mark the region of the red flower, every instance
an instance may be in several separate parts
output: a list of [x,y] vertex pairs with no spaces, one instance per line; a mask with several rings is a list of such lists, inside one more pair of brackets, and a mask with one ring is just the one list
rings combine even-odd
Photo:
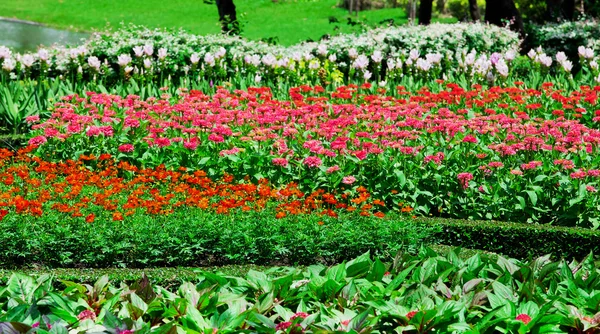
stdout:
[[406,316],[409,320],[413,318],[418,312],[419,311],[411,311],[407,313]]
[[525,324],[527,324],[532,320],[530,316],[526,314],[520,314],[516,316],[516,320],[522,321]]
[[88,223],[93,223],[95,219],[95,216],[92,212],[92,214],[87,215],[85,221]]

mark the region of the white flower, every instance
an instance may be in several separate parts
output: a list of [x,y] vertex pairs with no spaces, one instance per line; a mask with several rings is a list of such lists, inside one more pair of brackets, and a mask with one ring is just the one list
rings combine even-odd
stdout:
[[387,83],[386,81],[380,81],[379,84],[380,87],[385,87]]
[[208,65],[212,67],[215,65],[215,57],[209,52],[205,54],[204,58],[204,62]]
[[600,73],[596,79],[595,79],[597,83],[599,83],[600,85]]
[[268,53],[262,57],[261,61],[265,66],[272,67],[274,66],[277,60],[272,54]]
[[380,63],[383,59],[383,57],[381,51],[377,50],[375,50],[371,56],[371,59],[376,63]]
[[314,59],[316,60],[314,60],[310,62],[308,67],[310,68],[308,69],[314,69],[312,70],[318,69],[320,68],[320,64],[318,60]]
[[83,73],[83,69],[81,65],[79,67],[78,65],[77,71],[80,75],[81,74]]
[[413,60],[414,61],[418,59],[420,55],[418,50],[414,49],[411,49],[409,53],[409,59]]
[[335,53],[334,53],[330,55],[329,56],[328,58],[330,62],[335,62],[337,61],[337,57]]
[[592,60],[589,64],[592,69],[597,70],[598,68],[598,63],[594,60]]
[[134,68],[130,66],[126,66],[124,70],[126,74],[127,74],[131,73],[134,69]]
[[301,53],[296,51],[297,52],[293,52],[292,57],[293,60],[297,62],[299,62],[302,58],[302,57]]
[[326,56],[328,52],[327,47],[325,44],[319,44],[319,46],[317,48],[317,53],[322,56]]
[[152,67],[152,60],[147,58],[143,61],[144,68],[148,69]]
[[308,53],[303,54],[305,55],[303,56],[305,61],[309,61],[313,59],[314,58],[313,55],[307,52]]
[[589,48],[587,48],[584,46],[579,46],[578,49],[579,56],[582,58],[588,59],[592,59],[594,57],[594,53],[593,49]]
[[39,49],[38,52],[38,56],[41,61],[46,62],[49,58],[49,54],[48,50],[44,49]]
[[97,71],[99,71],[101,64],[101,63],[97,57],[93,56],[88,58],[88,65],[92,68]]
[[352,48],[348,50],[348,54],[349,58],[354,59],[356,59],[358,57],[358,53],[356,49],[354,48]]
[[516,56],[516,52],[512,50],[508,50],[504,55],[504,57],[507,61],[511,62],[510,61],[514,60]]
[[160,60],[164,60],[167,56],[167,49],[165,48],[160,48],[158,51],[158,57]]
[[364,69],[368,66],[369,62],[368,58],[364,55],[360,55],[352,64],[353,68],[359,69],[363,70]]
[[23,66],[28,68],[32,66],[35,60],[34,57],[30,54],[26,54],[21,58],[21,62]]
[[226,49],[224,47],[220,47],[215,54],[215,58],[217,59],[221,59],[225,57],[226,53]]
[[418,58],[416,62],[416,67],[421,70],[424,71],[428,71],[430,68],[431,70],[432,64],[428,61],[424,59],[420,58]]
[[568,59],[565,53],[561,51],[556,54],[556,58],[557,62],[561,63],[568,60]]
[[536,58],[537,54],[535,50],[533,49],[531,49],[527,54],[530,59],[532,59]]
[[495,67],[499,75],[505,78],[507,77],[509,73],[509,69],[504,59],[500,58],[498,61],[495,65]]
[[565,72],[570,73],[572,69],[573,65],[571,61],[567,60],[564,61],[560,63],[562,67],[565,71]]
[[133,47],[133,51],[136,57],[142,57],[144,54],[144,50],[142,46],[135,46],[137,47]]
[[467,54],[465,58],[465,63],[467,66],[471,66],[475,63],[476,57],[476,56],[475,52],[470,52],[472,53]]
[[260,82],[262,78],[260,75],[260,74],[257,73],[255,76],[254,80],[256,84],[260,83]]
[[369,80],[370,79],[372,74],[368,70],[364,72],[363,77],[365,80]]
[[153,45],[149,44],[145,44],[143,48],[144,53],[148,56],[150,56],[153,54],[154,48],[153,50]]
[[0,46],[0,59],[8,59],[10,58],[12,54],[11,50],[4,46]]
[[442,55],[438,53],[434,54],[427,54],[426,56],[426,60],[432,64],[438,64],[440,63],[442,59]]
[[543,65],[547,67],[549,67],[551,66],[553,61],[552,58],[542,53],[538,58],[539,58],[539,62]]
[[190,58],[191,63],[195,65],[199,62],[200,58],[198,54],[197,53],[193,53]]
[[130,56],[126,54],[122,54],[118,56],[117,62],[119,66],[124,67],[128,65],[131,61],[132,60]]
[[12,71],[15,67],[16,66],[16,62],[14,59],[10,58],[5,58],[2,64],[2,68],[6,71],[8,72]]

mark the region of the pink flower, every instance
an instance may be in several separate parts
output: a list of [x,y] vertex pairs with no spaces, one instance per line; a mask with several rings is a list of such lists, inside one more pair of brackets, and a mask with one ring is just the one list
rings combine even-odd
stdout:
[[597,192],[597,189],[594,187],[590,185],[587,185],[586,188],[587,191],[590,192]]
[[91,126],[87,128],[86,135],[89,137],[96,136],[100,135],[101,131],[101,130],[99,127],[95,126]]
[[134,332],[134,330],[130,330],[129,329],[125,330],[117,330],[117,333],[120,334],[133,334]]
[[574,172],[570,174],[570,177],[573,179],[582,179],[586,178],[587,174],[587,172],[585,171],[579,170],[581,171]]
[[469,181],[473,179],[473,175],[470,173],[466,173],[466,172],[464,173],[459,173],[457,177],[459,181],[463,188],[463,189],[467,189],[469,185]]
[[359,160],[363,160],[367,157],[368,153],[366,150],[362,150],[358,151],[355,151],[354,154]]
[[593,177],[600,177],[600,170],[589,170],[588,172],[588,176]]
[[290,320],[295,320],[293,319],[299,318],[306,319],[309,315],[308,313],[302,312],[296,312],[291,318],[290,316]]
[[530,316],[526,314],[520,314],[516,316],[516,320],[522,321],[525,324],[527,324],[532,320]]
[[472,135],[468,135],[463,138],[462,142],[469,143],[476,143],[478,142],[477,138]]
[[352,176],[346,176],[342,179],[342,183],[349,185],[353,184],[356,180],[356,178]]
[[90,319],[94,321],[96,320],[96,314],[91,310],[84,310],[77,316],[78,320],[82,321],[85,320]]
[[29,124],[35,123],[40,121],[39,115],[33,115],[25,118],[26,122]]
[[290,327],[292,323],[292,322],[287,321],[289,322],[282,322],[278,324],[277,324],[275,329],[278,331],[283,331]]
[[125,119],[124,124],[125,127],[134,128],[136,128],[140,126],[140,124],[139,120],[131,118],[129,118],[129,117]]
[[330,174],[340,170],[340,167],[337,165],[333,165],[335,166],[329,167],[326,171],[326,173]]
[[134,145],[130,144],[122,144],[124,145],[120,145],[118,149],[121,152],[126,153],[130,153],[134,151]]
[[170,145],[171,143],[170,139],[168,138],[162,137],[158,137],[160,138],[156,138],[154,142],[158,147],[165,147]]
[[419,311],[411,311],[407,313],[406,316],[409,320],[413,318],[418,312]]
[[197,138],[193,138],[193,139],[186,141],[183,144],[184,147],[189,150],[196,150],[199,144],[199,140]]
[[288,160],[284,158],[273,158],[272,161],[273,165],[284,167],[286,167],[288,164]]
[[318,167],[322,165],[322,161],[320,158],[313,156],[309,156],[304,159],[304,164],[309,167],[314,168]]
[[523,172],[519,170],[512,169],[510,172],[511,174],[521,176],[519,175],[523,175]]
[[38,136],[31,138],[29,141],[29,145],[31,145],[37,147],[47,142],[47,141],[46,137],[42,136]]
[[212,133],[208,136],[208,140],[219,143],[224,141],[224,138],[220,135],[213,133]]

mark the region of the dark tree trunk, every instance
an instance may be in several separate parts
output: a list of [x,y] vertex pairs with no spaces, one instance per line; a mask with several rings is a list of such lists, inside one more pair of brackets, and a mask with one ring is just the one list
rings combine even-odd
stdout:
[[419,11],[419,25],[429,25],[431,22],[432,12],[433,0],[420,0]]
[[486,0],[485,21],[488,23],[500,26],[505,26],[505,21],[509,21],[511,30],[518,32],[521,38],[525,38],[525,32],[522,17],[517,9],[513,0]]
[[575,0],[564,0],[562,6],[563,14],[567,20],[571,20],[575,19]]
[[481,17],[479,9],[477,2],[477,0],[469,0],[469,9],[471,17],[472,20],[478,22],[476,21],[481,21]]
[[216,4],[218,8],[219,17],[222,27],[222,33],[229,33],[237,35],[240,33],[239,24],[237,20],[236,12],[236,8],[232,0],[216,0]]
[[565,20],[573,20],[574,15],[575,11],[575,0],[546,0],[546,11],[544,17],[545,21],[555,22],[559,22]]

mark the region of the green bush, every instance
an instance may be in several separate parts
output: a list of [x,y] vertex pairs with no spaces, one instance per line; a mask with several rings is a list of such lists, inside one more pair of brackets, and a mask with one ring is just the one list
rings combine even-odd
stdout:
[[434,228],[434,232],[429,240],[430,244],[442,244],[483,250],[521,259],[530,258],[550,254],[557,258],[564,258],[568,259],[575,258],[580,259],[592,252],[600,255],[600,231],[578,228],[572,228],[544,225],[523,224],[500,222],[456,220],[448,219],[428,219],[424,218],[415,220],[417,223]]
[[596,53],[600,52],[600,29],[598,29],[598,21],[586,21],[566,22],[558,24],[532,25],[527,25],[528,43],[533,47],[543,46],[544,51],[549,54],[555,54],[560,51],[564,52],[570,59],[574,60],[578,59],[578,47],[581,46],[591,47]]
[[0,235],[0,266],[6,268],[39,266],[88,268],[115,267],[143,268],[173,266],[204,266],[251,263],[264,265],[291,264],[336,263],[369,251],[382,258],[392,258],[400,249],[415,248],[426,234],[426,228],[418,228],[409,222],[393,218],[392,214],[385,218],[365,217],[354,214],[344,214],[337,218],[315,215],[290,215],[281,219],[276,219],[274,210],[259,212],[232,212],[226,215],[213,213],[197,209],[180,210],[171,215],[153,216],[140,213],[125,217],[124,222],[99,219],[90,224],[60,214],[44,215],[42,219],[25,216],[8,216],[3,220]]

